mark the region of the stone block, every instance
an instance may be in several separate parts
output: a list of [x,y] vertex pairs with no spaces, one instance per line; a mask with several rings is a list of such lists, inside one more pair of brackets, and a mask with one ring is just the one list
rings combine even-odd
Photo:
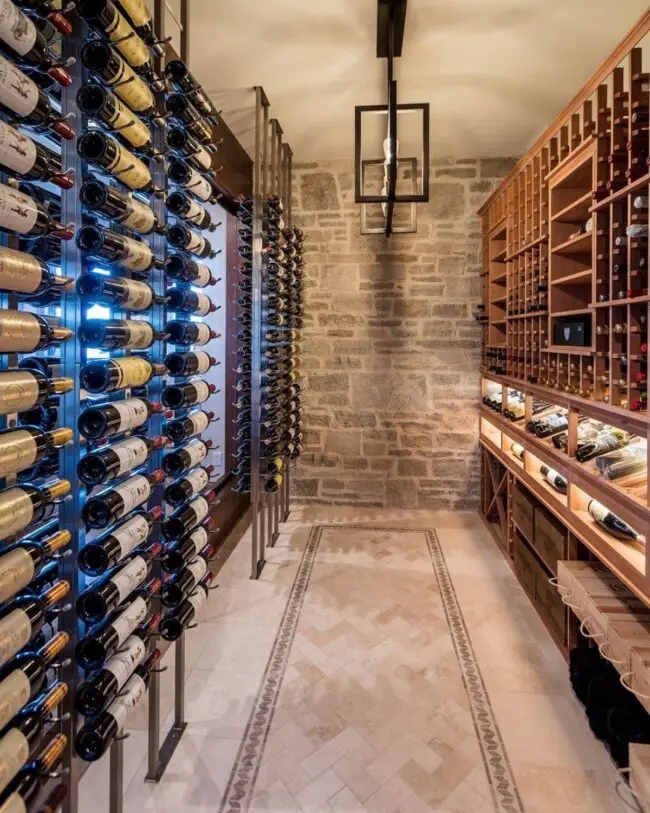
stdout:
[[364,428],[368,427],[372,428],[376,426],[377,420],[374,413],[358,412],[349,412],[335,411],[332,416],[334,423],[337,427],[352,428]]
[[304,479],[295,475],[291,480],[291,487],[292,495],[300,497],[312,497],[317,496],[319,487],[319,479]]
[[344,468],[348,470],[366,470],[369,466],[369,462],[367,458],[359,456],[361,457],[345,457],[343,461]]
[[424,318],[428,316],[430,311],[430,302],[426,299],[395,299],[394,304],[394,314],[396,317],[409,318]]
[[480,160],[480,178],[496,178],[500,179],[507,175],[517,162],[519,158],[513,157],[507,157],[503,158],[489,158]]
[[363,409],[378,409],[390,412],[399,411],[424,411],[427,407],[426,378],[422,375],[402,373],[388,371],[384,376],[380,376],[364,373],[352,375],[352,385],[351,390],[353,407]]
[[460,304],[446,303],[444,304],[433,304],[431,308],[431,316],[435,318],[455,319],[467,317],[468,315],[468,308],[466,304]]
[[338,192],[334,175],[327,172],[308,172],[301,175],[300,180],[300,195],[301,209],[307,211],[317,211],[339,210]]
[[417,508],[418,504],[418,500],[417,481],[413,479],[390,479],[386,481],[386,503],[387,507],[400,508]]
[[352,429],[340,429],[328,429],[325,436],[324,451],[328,453],[343,455],[359,455],[361,452],[361,431]]
[[369,457],[373,457],[380,456],[386,454],[386,444],[372,441],[368,442],[364,441],[363,446],[363,454]]
[[468,178],[476,178],[476,167],[460,167],[452,167],[435,170],[435,177],[438,178],[443,177],[469,179]]
[[421,205],[422,209],[419,217],[436,220],[447,219],[451,220],[463,216],[465,212],[465,188],[462,183],[452,182],[442,182],[432,181],[430,185],[430,203]]
[[320,277],[320,283],[322,290],[327,292],[331,291],[352,292],[356,290],[358,283],[358,266],[355,264],[338,264],[336,265],[326,265],[321,268]]
[[307,384],[309,389],[314,392],[329,392],[339,390],[347,390],[349,385],[349,376],[344,373],[331,373],[327,374],[308,374],[307,379]]
[[398,474],[402,476],[423,477],[427,475],[427,461],[415,458],[406,458],[398,461]]
[[390,472],[394,471],[396,460],[393,458],[378,457],[370,459],[370,467],[371,471],[386,472]]

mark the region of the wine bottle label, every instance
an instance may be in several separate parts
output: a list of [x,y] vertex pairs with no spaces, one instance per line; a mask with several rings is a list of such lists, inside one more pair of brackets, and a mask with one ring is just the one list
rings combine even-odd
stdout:
[[134,67],[139,67],[146,64],[149,59],[149,53],[147,47],[140,37],[136,34],[128,23],[119,11],[115,8],[115,15],[112,22],[104,29],[110,41],[115,43],[118,50],[124,57],[129,64]]
[[143,234],[149,234],[153,229],[156,223],[155,215],[151,208],[131,195],[129,202],[130,211],[126,218],[121,221],[122,224],[136,232]]
[[123,515],[127,513],[148,500],[151,493],[151,487],[149,482],[146,477],[139,475],[131,478],[122,485],[116,487],[114,490],[122,499],[124,504]]
[[202,586],[197,588],[196,592],[190,597],[188,599],[189,604],[193,607],[195,611],[195,615],[206,602],[207,598],[207,590]]
[[0,557],[0,602],[5,602],[30,582],[34,575],[34,563],[32,557],[23,549],[17,548]]
[[0,162],[6,167],[20,174],[28,173],[34,165],[37,155],[37,149],[34,142],[6,123],[0,121]]
[[121,257],[120,262],[121,265],[131,270],[144,271],[150,267],[153,256],[150,248],[147,243],[124,237],[124,247],[126,251],[125,255]]
[[211,393],[208,384],[204,381],[200,380],[198,381],[192,382],[196,392],[196,402],[201,403],[205,402],[209,397]]
[[605,522],[609,514],[609,510],[599,503],[593,500],[589,503],[588,512],[596,522]]
[[121,61],[121,70],[110,81],[116,93],[130,108],[136,112],[144,112],[149,110],[154,107],[154,95],[144,81],[140,79],[126,62]]
[[558,472],[552,469],[549,469],[546,474],[546,478],[547,480],[551,485],[555,486],[555,482],[558,477],[559,477]]
[[112,116],[106,116],[106,121],[117,130],[122,128],[121,135],[133,146],[138,148],[143,146],[151,141],[150,131],[143,121],[133,114],[130,109],[121,103],[118,99],[114,99],[115,109]]
[[195,440],[188,444],[184,449],[189,457],[187,468],[192,468],[200,463],[207,455],[208,450],[204,442],[200,440]]
[[31,50],[35,44],[37,33],[33,22],[22,13],[11,0],[0,0],[0,38],[18,54],[22,57]]
[[148,382],[150,378],[152,369],[151,363],[146,359],[136,356],[114,359],[112,361],[118,371],[119,377],[117,387],[119,389],[142,386]]
[[207,344],[211,338],[211,332],[209,326],[202,323],[197,325],[198,331],[197,335],[196,344],[200,346]]
[[128,596],[143,582],[147,575],[148,570],[147,563],[141,556],[137,556],[116,574],[110,580],[118,591],[119,597],[118,603],[120,603]]
[[23,234],[29,233],[36,223],[38,216],[38,211],[35,201],[30,197],[13,188],[0,184],[0,226],[10,231],[14,231]]
[[114,531],[111,535],[119,544],[119,557],[120,559],[126,556],[142,544],[148,538],[150,529],[147,520],[139,514]]
[[207,543],[208,539],[208,533],[206,529],[201,526],[193,531],[189,538],[192,542],[194,549],[195,553],[202,549]]
[[[20,371],[0,373],[0,414],[4,415],[14,412],[24,411],[32,407],[38,399],[39,391],[37,379],[29,371]],[[2,261],[0,252],[0,265]]]
[[111,447],[111,450],[118,456],[119,464],[118,475],[129,471],[144,464],[149,456],[147,445],[143,439],[139,438],[130,438]]
[[138,399],[125,399],[127,400],[113,402],[111,405],[118,413],[120,417],[120,431],[124,431],[128,429],[136,428],[144,424],[148,418],[148,411],[146,403]]
[[185,186],[197,197],[204,201],[209,201],[213,193],[213,190],[208,180],[206,179],[193,169],[189,167],[190,171],[190,176]]
[[148,608],[147,604],[143,598],[139,597],[134,600],[116,620],[112,622],[111,626],[115,632],[118,638],[118,646],[124,643],[134,630],[144,622],[148,613]]
[[134,320],[125,322],[128,335],[128,347],[138,349],[142,349],[150,347],[154,338],[154,331],[151,324],[143,321],[136,321]]
[[203,253],[205,246],[205,240],[200,233],[195,231],[189,230],[190,238],[188,244],[184,247],[187,251],[199,254]]
[[19,430],[0,436],[0,477],[5,477],[9,474],[21,471],[32,465],[36,460],[38,451],[36,441],[32,434],[26,430]]
[[28,525],[32,520],[34,514],[32,501],[26,492],[20,488],[12,488],[0,493],[0,539],[5,539],[14,533]]
[[36,317],[29,313],[9,310],[0,310],[0,352],[27,352],[36,348],[40,340],[41,332],[40,325]]
[[104,668],[116,678],[118,690],[122,688],[127,681],[134,670],[143,660],[146,654],[146,643],[136,636],[131,636],[126,642],[124,649],[118,654],[114,656],[105,664]]
[[[9,291],[32,293],[38,289],[42,282],[43,274],[39,261],[30,255],[10,248],[0,247],[0,288]],[[0,140],[2,137],[2,127],[7,126],[0,123]],[[0,143],[0,155],[4,156],[4,151]],[[8,166],[7,162],[1,159]]]
[[190,415],[189,418],[192,424],[192,429],[191,434],[200,434],[206,429],[209,424],[209,418],[206,412],[201,410]]
[[127,295],[123,303],[124,310],[139,311],[143,311],[149,308],[153,301],[153,289],[145,283],[134,280],[125,280],[125,284]]
[[202,221],[205,216],[206,212],[202,206],[196,202],[190,199],[190,203],[188,211],[183,215],[187,220],[191,220],[198,224]]
[[20,609],[16,609],[11,612],[0,620],[0,666],[4,664],[29,642],[32,630],[31,623],[26,613]]
[[16,669],[0,683],[0,729],[3,729],[10,721],[26,704],[30,700],[31,690],[30,682],[25,673],[22,669]]
[[208,567],[207,561],[202,556],[198,556],[188,565],[187,569],[194,577],[194,583],[197,584],[203,577],[207,573]]
[[196,162],[200,164],[205,170],[210,170],[212,165],[212,158],[210,154],[203,147],[199,145],[196,154],[195,152],[192,156]]
[[21,796],[16,792],[11,794],[0,808],[0,813],[27,813],[27,809]]
[[209,475],[205,468],[200,468],[195,471],[188,474],[185,478],[192,488],[194,494],[198,493],[206,487],[209,481]]
[[0,55],[0,102],[21,117],[29,116],[34,110],[39,100],[39,93],[37,85],[28,77],[8,60]]
[[195,280],[191,281],[194,286],[202,288],[208,286],[211,280],[211,273],[209,268],[205,264],[201,263],[196,263],[198,270],[198,274]]
[[116,152],[114,160],[106,167],[107,171],[114,175],[132,189],[140,189],[146,187],[151,181],[151,175],[146,165],[138,158],[115,142]]
[[30,748],[29,742],[23,733],[18,728],[12,728],[0,741],[0,791],[4,790],[9,783],[14,777],[29,758]]
[[209,505],[206,499],[202,497],[198,497],[191,503],[191,507],[195,514],[196,518],[196,523],[202,522],[204,518],[208,515],[209,509]]
[[119,0],[121,6],[126,11],[130,18],[137,27],[149,24],[151,21],[151,15],[145,3],[141,0]]
[[[210,313],[212,303],[208,296],[204,294],[198,293],[197,296],[197,306],[194,312],[197,315],[204,316]],[[202,369],[201,372],[205,372]],[[208,361],[209,364],[209,358]]]
[[144,696],[146,692],[146,685],[143,679],[138,675],[134,674],[128,680],[121,697],[117,699],[108,707],[107,712],[112,716],[116,723],[118,733],[121,733],[125,726],[130,714]]

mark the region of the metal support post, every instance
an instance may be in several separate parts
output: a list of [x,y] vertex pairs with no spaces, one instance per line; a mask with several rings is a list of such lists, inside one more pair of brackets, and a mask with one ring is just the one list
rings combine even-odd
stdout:
[[109,752],[109,813],[123,813],[123,807],[124,785],[123,779],[124,767],[124,736],[120,736],[111,744]]

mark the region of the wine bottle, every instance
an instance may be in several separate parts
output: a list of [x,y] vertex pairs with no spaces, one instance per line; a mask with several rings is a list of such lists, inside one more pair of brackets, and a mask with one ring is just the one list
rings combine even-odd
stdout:
[[16,294],[22,299],[35,303],[48,295],[54,300],[60,297],[60,292],[70,287],[72,283],[70,279],[50,272],[45,264],[38,259],[24,252],[0,246],[0,289]]
[[0,492],[0,540],[4,540],[25,528],[32,523],[40,521],[45,515],[46,511],[53,501],[66,495],[72,486],[68,480],[60,480],[47,486],[39,487],[28,485],[13,487]]
[[[595,462],[602,476],[611,480],[615,480],[621,477],[630,477],[630,475],[641,474],[641,479],[645,479],[647,475],[647,459],[644,446],[636,444],[627,448],[614,451],[596,458]],[[629,486],[629,481],[626,481],[626,486]]]
[[578,443],[575,454],[577,460],[582,463],[586,462],[604,453],[618,449],[626,445],[631,439],[629,434],[623,430],[620,430],[610,426],[608,429],[598,434],[595,438],[586,440]]
[[68,633],[62,631],[55,635],[51,640],[35,651],[26,651],[20,653],[0,670],[0,730],[4,729],[16,714],[37,695],[42,691],[45,685],[48,670],[54,661],[68,645],[70,638]]
[[76,242],[81,252],[100,260],[107,260],[123,268],[140,273],[148,272],[152,267],[160,266],[147,242],[138,240],[95,226],[84,226],[77,231]]
[[588,505],[588,513],[597,524],[610,535],[623,541],[632,541],[645,543],[645,537],[639,534],[625,522],[600,503],[592,499]]
[[135,591],[135,597],[104,621],[78,642],[75,652],[76,659],[81,667],[88,670],[100,668],[108,658],[112,656],[132,634],[139,636],[145,641],[157,627],[160,620],[158,616],[153,616],[146,621],[149,614],[152,598],[159,593],[162,582],[157,578],[151,580],[143,587]]
[[209,522],[196,528],[188,535],[174,544],[173,546],[168,547],[162,555],[160,560],[162,569],[171,574],[175,574],[182,570],[194,560],[200,550],[201,550],[208,544],[209,538],[208,528],[214,525],[214,521],[210,520]]
[[168,177],[171,182],[188,190],[197,198],[205,202],[216,202],[218,191],[215,187],[210,179],[202,175],[185,161],[180,158],[172,156],[169,160],[168,169]]
[[206,148],[202,146],[198,140],[190,133],[187,130],[180,127],[172,126],[167,129],[165,135],[166,143],[169,148],[185,158],[198,169],[203,171],[207,171],[211,170],[212,164],[212,157]]
[[167,197],[165,204],[169,212],[178,217],[185,219],[201,230],[209,229],[212,225],[212,218],[208,211],[200,204],[193,200],[191,196],[184,192],[178,190],[170,193]]
[[60,11],[62,4],[61,0],[16,0],[16,5],[23,10],[48,22],[63,36],[68,36],[72,31],[72,27],[69,21]]
[[47,610],[66,596],[70,589],[69,582],[59,581],[52,587],[37,596],[31,595],[20,596],[0,609],[0,666],[5,664],[38,635],[44,623]]
[[199,438],[193,440],[184,447],[168,452],[163,458],[162,465],[167,475],[176,477],[203,462],[207,456],[209,451],[213,444],[211,440],[205,441]]
[[119,54],[104,42],[97,40],[92,40],[84,45],[81,52],[82,65],[115,91],[115,94],[135,112],[145,116],[153,115],[155,108],[155,98],[150,88],[133,70]]
[[161,506],[156,506],[149,512],[138,512],[130,519],[118,526],[102,537],[98,537],[87,543],[79,552],[78,559],[79,566],[83,573],[92,576],[100,576],[146,542],[154,525],[162,516],[163,512]]
[[35,237],[49,233],[54,234],[61,239],[70,240],[74,235],[72,230],[51,218],[42,204],[34,198],[18,190],[4,184],[0,184],[0,230],[10,234],[18,234]]
[[146,503],[152,495],[152,487],[164,480],[164,471],[158,470],[153,472],[133,476],[114,488],[105,491],[87,500],[81,511],[81,517],[88,528],[102,529],[117,521],[137,507]]
[[32,807],[52,771],[60,761],[67,747],[68,739],[65,735],[59,734],[50,741],[36,760],[22,769],[8,785],[5,793],[6,797],[0,807],[1,813],[24,813]]
[[116,132],[133,148],[150,157],[154,155],[154,151],[150,128],[124,103],[119,100],[113,93],[97,83],[90,83],[82,86],[77,95],[77,104],[81,111],[88,115],[96,118],[103,122]]
[[160,633],[164,640],[175,641],[179,639],[187,627],[192,623],[201,607],[205,604],[208,594],[208,586],[214,577],[211,573],[207,573],[193,594],[179,606],[170,611],[161,621],[159,627]]
[[0,415],[5,415],[17,412],[24,413],[43,404],[52,394],[60,394],[71,391],[74,387],[74,380],[66,378],[49,378],[39,370],[21,369],[9,369],[0,373]]
[[205,489],[209,483],[210,476],[216,469],[211,465],[206,467],[198,467],[167,487],[164,493],[164,500],[173,507],[177,507],[192,499]]
[[79,431],[87,439],[96,440],[137,429],[145,424],[153,414],[161,411],[162,405],[158,402],[152,402],[138,398],[130,398],[87,408],[81,415],[78,422]]
[[131,312],[143,312],[156,305],[164,304],[165,298],[157,295],[151,286],[145,282],[119,277],[109,277],[91,272],[82,275],[77,281],[76,286],[78,295],[86,301],[95,304],[105,304],[120,307]]
[[163,404],[170,409],[176,410],[191,407],[197,404],[201,404],[208,400],[211,394],[216,393],[216,386],[212,384],[208,384],[204,381],[199,379],[192,382],[180,385],[174,385],[167,387],[163,390],[162,399]]
[[156,364],[141,356],[132,355],[120,358],[93,361],[84,365],[81,370],[81,384],[89,393],[102,393],[115,391],[133,387],[143,387],[155,377],[165,375],[166,371],[164,364]]
[[50,182],[63,189],[70,189],[75,184],[70,175],[62,173],[61,161],[59,156],[41,144],[36,142],[10,125],[0,121],[0,164],[22,179]]
[[205,294],[181,288],[175,287],[167,290],[167,305],[169,311],[180,313],[185,313],[197,316],[205,316],[216,311],[217,307]]
[[184,346],[194,345],[199,346],[204,346],[211,340],[217,338],[217,333],[204,323],[190,322],[176,320],[167,323],[165,327],[168,342],[175,345]]
[[161,591],[161,602],[167,609],[177,607],[188,598],[208,571],[208,563],[216,550],[213,545],[207,544],[187,567],[173,575],[164,582]]
[[159,449],[168,441],[162,437],[147,438],[139,437],[132,437],[106,448],[94,451],[84,456],[78,463],[77,472],[80,480],[89,487],[94,487],[117,478],[144,465],[150,457],[154,450]]
[[154,543],[150,548],[139,553],[101,579],[96,580],[92,585],[81,593],[76,603],[76,612],[85,623],[96,623],[113,611],[139,587],[143,584],[150,573],[154,558],[162,551],[162,544]]
[[62,805],[68,794],[68,789],[65,784],[59,783],[49,792],[38,813],[59,813]]
[[173,542],[177,541],[186,535],[197,525],[203,523],[207,516],[211,505],[216,496],[216,491],[211,491],[204,495],[197,497],[187,504],[182,506],[173,513],[162,525],[162,534],[166,541]]
[[185,126],[189,132],[203,144],[207,145],[212,143],[213,139],[211,127],[207,124],[187,96],[177,93],[171,93],[166,95],[165,102],[165,109],[168,115],[176,120],[181,126]]
[[36,573],[54,553],[68,545],[71,539],[70,531],[60,531],[40,541],[26,539],[5,548],[0,556],[0,602],[4,602],[29,585]]
[[217,283],[212,275],[209,268],[205,265],[182,255],[170,255],[165,262],[165,272],[168,277],[177,281],[188,283],[195,287],[204,288]]
[[11,0],[0,0],[0,40],[12,51],[11,56],[17,55],[20,64],[46,73],[56,82],[65,87],[71,86],[72,78],[62,65],[56,63],[50,51],[47,39],[30,18],[25,15]]
[[167,355],[164,362],[170,375],[176,377],[182,377],[205,373],[212,367],[218,363],[215,358],[202,351],[193,351],[195,352],[173,353]]
[[121,349],[148,349],[158,340],[163,338],[164,334],[156,332],[152,324],[141,320],[112,320],[90,319],[81,323],[79,330],[79,338],[82,344],[86,346],[110,350]]
[[3,735],[0,741],[0,793],[4,791],[11,781],[28,760],[29,756],[41,742],[49,726],[51,715],[55,708],[61,704],[67,695],[69,689],[65,683],[57,682],[43,697],[36,700],[17,714],[10,727]]
[[[214,420],[214,413],[201,410],[196,410],[183,417],[169,422],[164,425],[162,430],[164,435],[176,444],[181,443],[196,435],[202,434],[207,428],[211,420]],[[174,413],[168,412],[165,417],[171,417]]]
[[550,485],[562,494],[566,494],[568,490],[568,481],[556,471],[545,465],[541,465],[540,470],[541,475],[545,478]]
[[200,85],[194,78],[185,64],[182,60],[170,60],[165,67],[165,76],[172,85],[174,87],[182,93],[188,95],[200,113],[217,125],[218,121],[209,99],[203,91]]
[[152,16],[146,3],[141,0],[118,0],[120,6],[126,12],[133,27],[136,32],[143,40],[159,56],[164,55],[164,44],[157,41],[154,32]]
[[54,110],[48,97],[31,78],[21,71],[10,61],[0,55],[0,108],[10,115],[16,116],[24,124],[40,128],[45,127],[50,128],[62,138],[69,140],[74,139],[75,131]]
[[126,227],[140,234],[147,235],[162,230],[159,221],[151,208],[131,193],[126,193],[114,187],[103,183],[95,179],[91,179],[84,182],[80,190],[80,198],[82,203],[89,211],[98,212]]
[[168,227],[167,234],[167,239],[169,243],[173,248],[185,250],[192,254],[201,258],[205,258],[214,255],[210,242],[199,233],[188,228],[181,224],[177,223]]
[[138,704],[145,695],[149,682],[151,671],[159,661],[161,653],[159,649],[154,649],[142,663],[135,667],[133,674],[129,677],[120,694],[100,715],[84,725],[77,734],[75,745],[77,753],[84,761],[95,761],[100,759],[115,739],[122,731],[127,721],[129,714]]
[[0,477],[4,478],[30,467],[47,455],[60,448],[72,442],[74,435],[71,429],[63,428],[49,432],[45,432],[35,427],[23,427],[25,428],[0,431]]
[[98,166],[133,190],[149,190],[152,184],[151,174],[145,163],[111,137],[97,130],[91,130],[83,133],[78,139],[77,150],[79,155],[90,163]]

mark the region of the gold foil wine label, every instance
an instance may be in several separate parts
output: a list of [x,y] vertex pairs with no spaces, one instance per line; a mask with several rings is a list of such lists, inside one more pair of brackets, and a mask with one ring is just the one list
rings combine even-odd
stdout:
[[151,287],[145,283],[134,280],[125,280],[127,292],[127,296],[123,304],[124,309],[138,312],[146,310],[151,306],[153,299],[153,291]]
[[32,502],[27,493],[22,488],[12,488],[0,493],[0,539],[5,539],[28,525],[32,520],[34,513]]
[[154,98],[152,93],[144,81],[140,79],[126,62],[120,59],[120,65],[121,69],[111,81],[116,94],[135,112],[144,112],[150,110],[154,105]]
[[120,376],[118,381],[117,388],[122,389],[130,387],[137,387],[142,386],[148,382],[151,375],[151,366],[150,362],[143,358],[134,356],[112,360],[118,370]]
[[151,250],[147,243],[124,237],[127,254],[120,260],[121,265],[131,270],[141,271],[145,271],[150,267],[153,257]]
[[30,748],[27,738],[18,729],[12,728],[0,741],[0,792],[2,792],[26,762],[29,757]]
[[5,602],[25,586],[29,584],[34,575],[34,563],[32,557],[24,549],[18,548],[0,556],[0,602]]
[[[8,291],[24,293],[34,293],[40,286],[43,274],[40,263],[36,258],[27,253],[4,247],[0,247],[0,288]],[[1,142],[0,144],[0,154],[4,154]]]
[[146,165],[138,158],[115,142],[116,150],[116,155],[112,163],[107,167],[108,171],[114,175],[132,189],[140,189],[146,187],[151,181],[151,175]]
[[109,26],[105,29],[107,35],[111,42],[115,43],[117,49],[132,67],[139,67],[146,64],[149,60],[149,52],[146,45],[142,40],[134,31],[119,11],[115,8],[115,17]]
[[39,391],[38,381],[30,371],[17,370],[0,373],[0,414],[5,415],[15,412],[22,412],[32,408],[38,399]]
[[29,680],[22,669],[16,669],[0,683],[0,728],[4,728],[11,720],[26,704],[30,700],[31,688]]
[[28,813],[23,800],[18,793],[14,792],[7,799],[0,807],[0,813]]
[[29,618],[24,611],[17,609],[0,619],[0,666],[7,662],[12,657],[23,647],[28,643],[31,637],[32,628]]
[[5,477],[10,474],[21,471],[29,467],[35,462],[37,455],[37,445],[34,437],[28,430],[18,430],[0,436],[0,477]]
[[128,333],[128,341],[127,346],[131,348],[140,349],[144,349],[150,347],[153,341],[154,333],[152,325],[148,322],[135,320],[127,320],[125,323]]
[[121,135],[133,146],[137,148],[146,145],[150,140],[150,131],[143,121],[136,116],[123,104],[116,97],[114,100],[115,110],[109,121],[109,122],[116,130],[121,128]]
[[149,234],[154,228],[156,221],[155,214],[151,208],[131,195],[129,202],[130,211],[126,218],[121,221],[123,225],[141,234]]

